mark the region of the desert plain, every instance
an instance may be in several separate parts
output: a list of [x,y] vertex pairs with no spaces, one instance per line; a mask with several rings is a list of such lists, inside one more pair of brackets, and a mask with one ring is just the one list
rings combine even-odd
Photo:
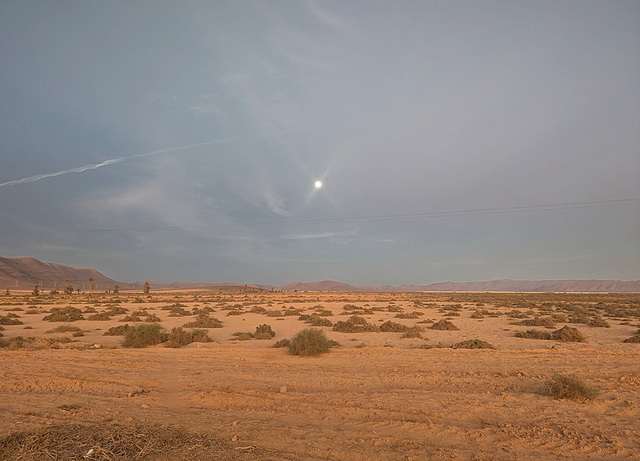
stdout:
[[[205,290],[61,294],[0,293],[0,460],[90,459],[101,460],[429,460],[640,459],[640,343],[632,342],[640,327],[640,294],[270,292],[238,287]],[[203,328],[211,340],[171,348],[162,343],[145,348],[123,347],[123,335],[104,335],[120,327],[158,323],[167,332],[203,318],[217,319],[216,328]],[[313,326],[335,342],[329,352],[310,357],[293,355],[277,343]],[[556,375],[579,375],[598,395],[589,399],[558,399],[548,394],[547,385]],[[579,330],[583,342],[566,342],[556,333],[565,326]],[[534,329],[552,336],[553,340],[516,337],[515,333]],[[276,335],[265,339],[255,338],[256,327],[267,324]],[[433,329],[441,320],[449,320],[456,329]],[[77,312],[66,320],[51,313]],[[494,348],[467,349],[482,342]]]

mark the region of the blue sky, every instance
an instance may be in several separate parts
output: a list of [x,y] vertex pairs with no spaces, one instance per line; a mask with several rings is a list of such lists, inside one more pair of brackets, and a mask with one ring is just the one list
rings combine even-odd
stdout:
[[635,1],[401,1],[146,1],[128,2],[3,0],[0,10],[0,256],[32,256],[45,261],[97,269],[116,280],[178,280],[275,284],[330,279],[357,284],[394,284],[497,279],[640,279],[640,4]]

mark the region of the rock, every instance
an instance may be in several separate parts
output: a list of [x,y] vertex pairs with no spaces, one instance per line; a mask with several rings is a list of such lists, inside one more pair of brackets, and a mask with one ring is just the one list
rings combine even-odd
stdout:
[[283,394],[286,393],[287,393],[287,387],[283,385],[283,386],[280,387],[280,391],[279,392]]

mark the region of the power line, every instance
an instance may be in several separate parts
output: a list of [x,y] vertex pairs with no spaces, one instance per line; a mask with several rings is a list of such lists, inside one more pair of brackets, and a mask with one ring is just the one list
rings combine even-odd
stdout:
[[372,215],[348,217],[301,220],[263,221],[209,225],[120,228],[82,229],[50,229],[38,231],[6,231],[0,230],[0,234],[7,234],[18,233],[32,235],[62,233],[100,233],[133,232],[168,231],[183,230],[213,230],[246,227],[254,227],[280,225],[316,224],[395,220],[414,220],[439,218],[482,215],[539,212],[603,207],[633,205],[640,202],[640,198],[621,199],[560,203],[489,208],[469,209],[418,213],[398,214]]

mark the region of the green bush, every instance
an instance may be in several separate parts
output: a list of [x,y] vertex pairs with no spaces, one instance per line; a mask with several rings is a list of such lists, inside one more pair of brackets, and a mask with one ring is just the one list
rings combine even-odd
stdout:
[[323,330],[310,328],[297,333],[290,341],[289,350],[292,355],[307,356],[313,356],[328,352],[331,347],[331,343],[325,334]]
[[581,401],[594,399],[599,393],[596,389],[586,384],[583,378],[575,374],[567,375],[562,375],[556,374],[549,380],[545,382],[545,388],[546,394],[556,399],[568,399]]
[[125,331],[122,346],[127,347],[141,348],[162,343],[168,340],[169,336],[163,328],[162,326],[157,323],[151,323],[149,324],[143,324],[131,327]]

